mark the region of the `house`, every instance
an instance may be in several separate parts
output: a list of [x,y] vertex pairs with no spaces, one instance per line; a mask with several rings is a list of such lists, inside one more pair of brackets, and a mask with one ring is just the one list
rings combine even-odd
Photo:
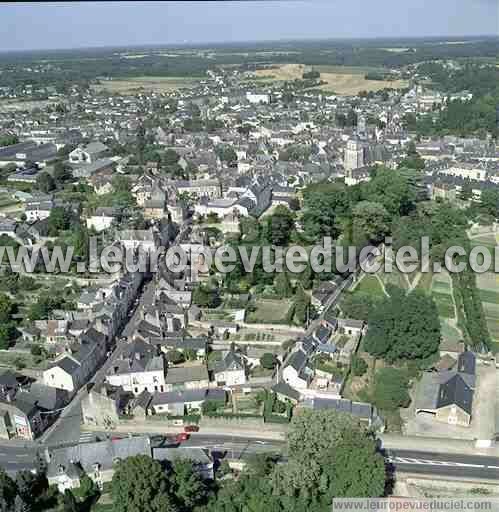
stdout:
[[42,419],[39,408],[29,400],[29,402],[17,397],[15,393],[9,393],[0,398],[0,437],[8,439],[15,437],[28,440],[32,440],[43,431],[42,423]]
[[313,369],[308,364],[308,354],[301,348],[292,353],[285,367],[283,368],[282,375],[284,382],[288,384],[295,389],[307,389],[313,379],[314,373]]
[[46,474],[49,485],[56,485],[60,493],[64,493],[66,489],[75,489],[79,487],[82,476],[86,474],[95,482],[98,488],[102,490],[104,483],[111,481],[115,470],[120,461],[132,456],[141,455],[151,456],[151,449],[149,437],[131,437],[120,439],[110,440],[81,444],[52,450],[46,449],[45,454],[47,465],[47,470]]
[[227,387],[242,385],[247,382],[245,360],[241,355],[231,350],[225,353],[224,352],[222,359],[216,363],[214,370],[214,376],[218,386],[229,386]]
[[450,369],[444,369],[437,372],[425,372],[418,386],[415,402],[415,409],[416,415],[424,413],[434,416],[435,420],[440,422],[464,427],[468,427],[471,422],[474,393],[476,386],[476,359],[474,354],[468,350],[459,355],[456,366]]
[[109,207],[100,207],[95,210],[95,213],[86,219],[87,228],[95,230],[96,232],[100,232],[105,230],[111,227],[117,220],[118,212],[115,208]]
[[124,347],[120,357],[114,363],[109,369],[106,376],[106,381],[113,386],[120,387],[127,391],[132,393],[137,396],[144,391],[153,392],[163,392],[166,390],[165,373],[166,366],[164,357],[155,347],[140,340],[135,340]]
[[225,401],[226,397],[225,391],[220,389],[204,389],[195,389],[174,391],[163,393],[155,393],[149,405],[149,409],[155,414],[167,414],[173,416],[184,416],[184,414],[198,413],[201,411],[203,403],[208,400]]
[[79,343],[69,348],[69,352],[61,354],[48,369],[43,372],[43,381],[45,385],[65,390],[71,393],[75,392],[88,381],[90,377],[95,371],[104,358],[107,350],[106,341],[106,336],[96,330],[92,326],[79,337]]
[[98,142],[92,142],[82,147],[78,147],[69,153],[69,162],[72,164],[91,164],[98,160],[107,153],[109,149],[104,143]]
[[358,336],[362,335],[364,331],[365,323],[363,320],[348,319],[344,319],[340,318],[338,321],[338,327],[341,332],[350,336]]
[[209,385],[209,377],[207,368],[203,363],[195,366],[177,367],[168,367],[165,382],[165,391],[198,389],[207,388]]
[[300,401],[301,397],[300,393],[285,382],[281,381],[274,385],[271,389],[277,396],[278,399],[283,402],[290,401],[296,405]]

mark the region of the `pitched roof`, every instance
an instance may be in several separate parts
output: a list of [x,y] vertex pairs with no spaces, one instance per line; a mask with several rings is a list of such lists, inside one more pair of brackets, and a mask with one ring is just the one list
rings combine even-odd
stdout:
[[467,385],[467,384],[460,374],[456,374],[445,383],[440,385],[440,386],[437,404],[437,408],[441,408],[450,405],[455,405],[459,407],[467,413],[471,415],[472,410],[473,392],[472,388]]

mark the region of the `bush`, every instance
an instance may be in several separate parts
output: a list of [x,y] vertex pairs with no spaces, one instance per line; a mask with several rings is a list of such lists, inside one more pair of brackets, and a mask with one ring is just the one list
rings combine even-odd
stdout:
[[260,359],[260,363],[263,368],[270,370],[274,369],[277,364],[277,358],[275,354],[269,353],[264,353],[262,357]]
[[374,391],[373,396],[374,402],[379,409],[389,411],[394,411],[400,407],[407,407],[410,402],[410,397],[408,391],[408,386],[409,380],[406,372],[402,370],[394,368],[383,368],[376,373],[374,381]]
[[354,355],[352,359],[351,366],[352,373],[356,376],[361,376],[365,374],[368,368],[368,366],[366,362],[362,357],[355,355]]
[[33,344],[30,349],[31,355],[36,356],[41,356],[42,354],[42,349],[39,345]]

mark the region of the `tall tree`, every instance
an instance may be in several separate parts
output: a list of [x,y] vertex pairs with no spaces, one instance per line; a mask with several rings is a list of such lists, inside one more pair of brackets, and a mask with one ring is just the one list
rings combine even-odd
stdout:
[[160,463],[145,455],[136,455],[119,462],[112,479],[111,492],[116,512],[175,512],[177,509],[168,491],[166,477]]

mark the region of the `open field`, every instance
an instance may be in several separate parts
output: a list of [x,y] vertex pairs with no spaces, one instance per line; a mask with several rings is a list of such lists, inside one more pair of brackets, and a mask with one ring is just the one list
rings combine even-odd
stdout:
[[284,299],[280,300],[264,299],[257,299],[256,304],[257,310],[249,314],[248,321],[258,323],[285,323],[287,313],[291,305],[291,301]]
[[163,92],[169,92],[177,89],[194,87],[201,78],[189,77],[179,77],[144,76],[124,79],[117,79],[106,81],[101,81],[99,85],[93,86],[94,90],[99,91],[105,90],[113,93],[128,94],[132,94],[136,92],[140,89],[147,91],[162,93]]
[[[368,91],[375,91],[387,88],[402,88],[407,86],[407,82],[402,80],[390,81],[378,81],[366,80],[364,77],[367,72],[380,69],[375,68],[331,66],[314,66],[313,69],[317,69],[321,74],[321,80],[328,83],[320,86],[320,89],[342,95],[354,95],[363,90]],[[285,64],[274,69],[260,70],[255,71],[256,77],[264,77],[279,81],[301,79],[304,71],[310,68],[300,64]]]
[[385,297],[383,290],[377,278],[373,275],[366,275],[359,283],[354,290],[353,293],[365,293],[373,296],[379,298]]

